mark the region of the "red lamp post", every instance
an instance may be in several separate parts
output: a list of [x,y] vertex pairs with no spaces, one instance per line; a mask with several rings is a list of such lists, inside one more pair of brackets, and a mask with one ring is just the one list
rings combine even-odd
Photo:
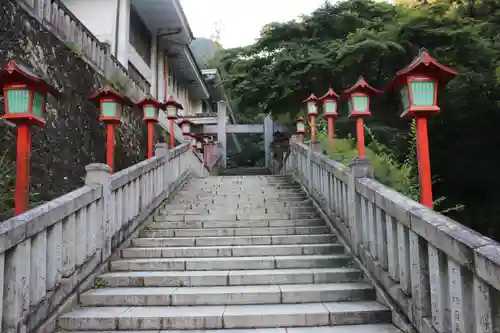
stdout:
[[47,94],[57,95],[55,89],[21,65],[17,64],[13,61],[9,61],[4,70],[0,71],[0,85],[3,89],[5,114],[2,118],[17,125],[17,157],[16,178],[15,201],[15,215],[19,215],[26,211],[29,205],[29,183],[31,148],[31,136],[30,127],[34,125],[42,128],[46,125],[45,116]]
[[315,142],[316,140],[316,125],[315,118],[318,114],[317,108],[318,98],[313,94],[311,94],[307,99],[302,102],[306,103],[307,109],[307,115],[309,116],[311,127],[311,142]]
[[305,132],[305,123],[304,121],[301,117],[296,120],[296,132],[298,136],[298,142],[301,143],[303,142],[303,136]]
[[154,135],[154,127],[158,120],[159,110],[163,108],[163,104],[156,100],[148,93],[143,99],[137,102],[137,106],[143,110],[143,120],[147,125],[148,137],[147,154],[147,158],[153,157]]
[[178,117],[178,111],[183,109],[182,105],[174,100],[175,99],[171,96],[167,102],[165,104],[166,109],[167,113],[167,117],[170,121],[170,148],[173,149],[175,145],[175,130],[174,126],[175,126],[174,120]]
[[457,72],[446,66],[440,63],[429,54],[425,49],[421,49],[417,57],[405,68],[397,72],[395,78],[389,84],[386,90],[399,89],[403,106],[402,118],[415,118],[417,130],[417,154],[421,195],[421,203],[429,208],[433,207],[429,146],[428,141],[427,119],[430,115],[439,113],[440,109],[437,102],[438,85],[443,86],[457,75]]
[[356,119],[356,128],[358,152],[358,157],[364,156],[365,152],[363,118],[370,116],[370,96],[382,92],[374,88],[367,83],[361,76],[355,84],[343,93],[342,97],[348,101],[349,113],[349,119]]
[[333,89],[330,88],[326,94],[319,99],[319,102],[323,103],[323,114],[324,118],[328,120],[328,132],[330,147],[332,149],[334,145],[334,119],[339,117],[337,109],[338,109],[338,103],[337,103],[339,96],[335,93]]
[[106,162],[112,173],[114,169],[114,158],[115,136],[115,129],[117,125],[121,124],[121,116],[123,109],[123,105],[132,106],[133,103],[126,97],[122,96],[120,93],[108,86],[106,86],[96,91],[93,95],[89,97],[89,100],[99,102],[100,110],[100,120],[106,124],[107,132],[107,146]]

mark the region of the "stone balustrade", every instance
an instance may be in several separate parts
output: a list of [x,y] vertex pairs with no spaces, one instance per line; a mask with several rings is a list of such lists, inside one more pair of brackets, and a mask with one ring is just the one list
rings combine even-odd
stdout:
[[293,175],[309,193],[354,254],[360,264],[382,293],[384,299],[399,315],[393,318],[395,323],[408,332],[423,332],[483,333],[500,331],[500,244],[436,212],[373,180],[369,161],[362,158],[353,159],[349,169],[301,143],[292,142],[290,152],[280,173]]
[[110,176],[108,165],[92,164],[86,167],[87,172],[84,186],[74,191],[0,224],[0,301],[0,332],[10,333],[31,332],[51,323],[50,318],[66,304],[72,301],[76,292],[88,286],[99,272],[103,270],[114,252],[125,244],[127,240],[158,206],[190,176],[205,177],[208,171],[193,153],[189,142],[170,150],[163,144],[157,144],[156,156]]

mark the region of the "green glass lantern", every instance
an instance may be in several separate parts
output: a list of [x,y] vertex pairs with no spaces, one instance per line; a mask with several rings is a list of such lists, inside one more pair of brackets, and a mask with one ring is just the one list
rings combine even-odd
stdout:
[[179,124],[181,128],[182,134],[185,136],[189,136],[191,133],[191,126],[194,124],[188,119],[182,119]]
[[328,118],[330,117],[337,118],[338,116],[338,105],[337,101],[339,97],[333,90],[334,89],[329,89],[327,93],[318,100],[323,103],[323,112],[324,118]]
[[457,75],[455,71],[440,63],[430,55],[425,49],[421,49],[417,57],[413,60],[409,66],[397,72],[395,77],[387,86],[386,90],[390,90],[394,89],[399,92],[403,109],[400,117],[405,117],[426,116],[432,114],[439,113],[440,109],[437,104],[438,86],[446,83]]
[[178,116],[179,111],[184,109],[183,108],[182,105],[174,100],[175,99],[171,96],[167,102],[165,103],[166,111],[167,118],[171,120],[176,119]]
[[296,120],[296,133],[301,134],[305,133],[305,123],[303,119],[301,118],[300,118]]
[[147,94],[143,99],[136,103],[136,105],[142,109],[143,113],[143,120],[147,122],[152,121],[157,122],[158,120],[159,114],[159,110],[163,108],[163,104],[158,101],[155,99],[149,94]]
[[92,101],[98,102],[100,107],[100,120],[106,123],[120,124],[124,105],[125,106],[132,106],[133,104],[131,101],[109,86],[106,86],[96,91],[89,99]]
[[2,118],[7,121],[17,124],[37,125],[42,128],[46,123],[45,119],[46,103],[47,94],[57,95],[57,93],[54,88],[38,77],[26,68],[13,61],[9,61],[4,69],[0,73],[0,85],[2,89],[4,97],[4,104],[5,114]]
[[313,94],[311,94],[307,99],[302,102],[305,103],[307,107],[307,115],[310,116],[317,116],[318,114],[317,106],[318,100],[318,98]]
[[361,76],[357,82],[343,93],[342,99],[347,100],[349,112],[349,118],[363,117],[371,115],[370,108],[370,97],[375,94],[382,92],[370,86]]

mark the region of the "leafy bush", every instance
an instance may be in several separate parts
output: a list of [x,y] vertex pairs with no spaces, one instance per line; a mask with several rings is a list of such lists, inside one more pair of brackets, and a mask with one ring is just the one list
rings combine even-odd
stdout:
[[[384,184],[410,197],[415,200],[418,200],[418,183],[412,175],[412,170],[410,165],[402,164],[395,161],[391,153],[385,147],[378,143],[372,142],[365,149],[365,153],[372,163],[375,179]],[[334,148],[330,150],[326,134],[321,133],[318,138],[324,142],[324,146],[327,147],[328,155],[334,160],[348,166],[351,160],[357,156],[358,152],[355,139],[351,137],[344,139],[335,138]]]

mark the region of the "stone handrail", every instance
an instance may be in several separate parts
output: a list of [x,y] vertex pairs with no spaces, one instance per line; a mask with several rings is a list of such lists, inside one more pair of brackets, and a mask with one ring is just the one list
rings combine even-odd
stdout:
[[142,82],[134,80],[123,66],[111,53],[108,46],[101,43],[71,11],[63,4],[61,0],[16,0],[26,11],[62,41],[68,45],[75,53],[79,55],[98,72],[109,80],[119,81],[123,80],[127,87],[127,94],[136,99],[141,98],[145,93],[149,91],[149,84],[145,81]]
[[85,186],[15,217],[0,223],[0,309],[0,332],[11,333],[30,332],[54,323],[46,321],[75,295],[77,291],[89,286],[98,271],[103,269],[108,259],[151,214],[157,207],[191,175],[199,176],[200,163],[194,156],[190,144],[186,143],[168,151],[165,144],[157,144],[156,156],[110,176],[108,165],[92,164],[86,167],[87,172]]
[[384,294],[386,303],[394,310],[393,322],[406,332],[473,333],[500,332],[500,244],[420,204],[372,179],[369,160],[356,157],[348,168],[314,151],[304,144],[292,142],[290,154],[285,162],[282,174],[292,174],[309,193],[340,234],[345,243],[355,255],[359,264]]

